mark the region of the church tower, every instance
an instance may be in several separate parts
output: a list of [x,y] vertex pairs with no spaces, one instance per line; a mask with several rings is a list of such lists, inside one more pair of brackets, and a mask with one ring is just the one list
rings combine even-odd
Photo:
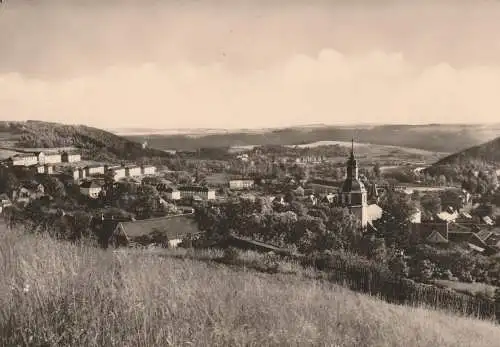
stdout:
[[352,140],[351,154],[347,162],[347,175],[341,190],[340,199],[342,206],[346,207],[350,210],[352,214],[356,215],[360,221],[363,228],[367,226],[368,221],[367,214],[367,191],[363,183],[359,180],[358,169],[358,164],[354,154],[354,141]]

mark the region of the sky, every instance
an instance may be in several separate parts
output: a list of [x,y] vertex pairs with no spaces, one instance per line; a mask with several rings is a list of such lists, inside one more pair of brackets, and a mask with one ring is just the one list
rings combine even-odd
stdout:
[[500,1],[432,1],[262,0],[141,0],[36,0],[6,0],[0,6],[0,120],[22,120],[31,119],[90,125],[107,128],[243,128],[276,127],[307,124],[404,123],[459,123],[498,122],[500,104]]

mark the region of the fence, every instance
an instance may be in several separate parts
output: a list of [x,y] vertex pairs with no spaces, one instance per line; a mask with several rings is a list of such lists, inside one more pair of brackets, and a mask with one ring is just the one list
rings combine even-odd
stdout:
[[342,284],[352,290],[370,294],[378,297],[388,302],[413,306],[423,306],[486,319],[495,319],[496,313],[496,306],[494,301],[481,297],[477,297],[430,285],[420,283],[404,278],[397,278],[391,272],[369,262],[362,261],[358,262],[350,260],[339,254],[330,254],[318,256],[302,257],[302,264],[316,267],[318,269],[328,272],[330,281]]

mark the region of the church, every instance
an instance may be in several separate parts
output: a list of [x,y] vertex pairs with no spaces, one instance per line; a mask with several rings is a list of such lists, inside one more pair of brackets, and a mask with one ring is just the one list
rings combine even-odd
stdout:
[[[347,173],[346,178],[342,185],[339,195],[340,206],[348,208],[350,212],[358,218],[363,228],[367,228],[375,220],[379,219],[382,214],[382,210],[376,203],[372,204],[369,204],[368,199],[368,192],[364,184],[359,178],[358,163],[354,155],[354,141],[352,141],[351,153],[346,165]],[[377,196],[376,186],[372,186],[371,196]]]

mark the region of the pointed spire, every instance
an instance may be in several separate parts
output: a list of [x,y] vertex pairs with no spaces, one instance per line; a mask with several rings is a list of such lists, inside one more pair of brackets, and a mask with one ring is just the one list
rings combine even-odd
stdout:
[[351,142],[351,154],[350,156],[351,160],[354,160],[354,141],[352,137]]

